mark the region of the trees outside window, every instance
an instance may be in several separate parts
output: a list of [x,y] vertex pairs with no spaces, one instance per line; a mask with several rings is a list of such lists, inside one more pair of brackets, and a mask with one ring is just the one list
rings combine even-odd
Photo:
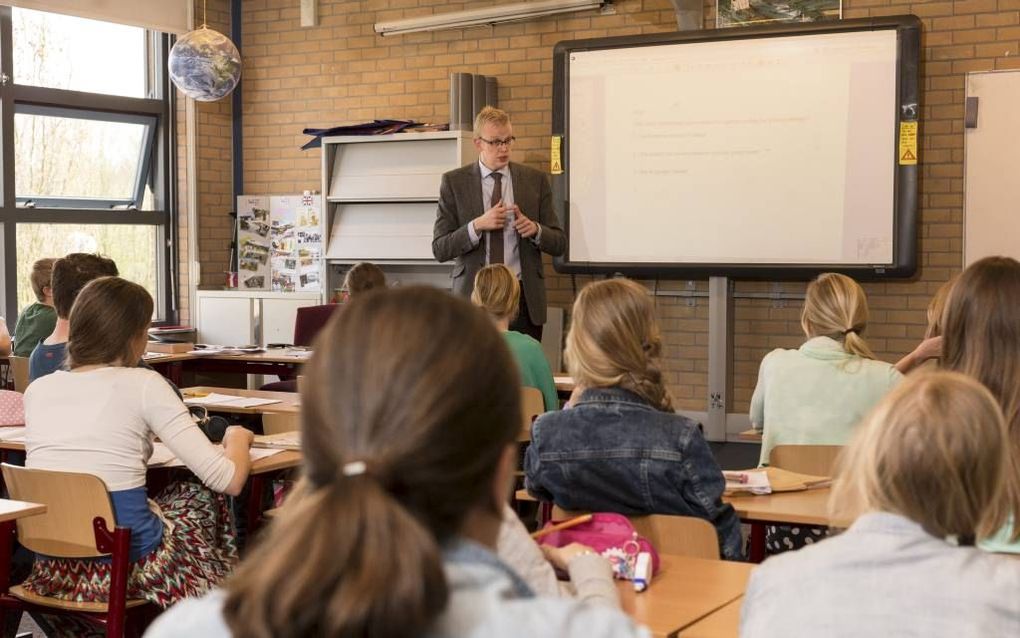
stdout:
[[58,257],[69,252],[96,252],[115,258],[122,275],[145,286],[157,301],[155,319],[176,320],[174,216],[172,181],[172,93],[164,70],[171,37],[139,28],[17,8],[0,7],[0,136],[3,164],[0,220],[4,255],[3,302],[10,316],[34,300],[27,277],[33,262],[40,257]]

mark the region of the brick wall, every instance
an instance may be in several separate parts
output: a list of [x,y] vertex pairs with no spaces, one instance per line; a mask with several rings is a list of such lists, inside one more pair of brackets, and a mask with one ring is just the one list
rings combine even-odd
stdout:
[[[499,76],[501,105],[512,113],[519,142],[515,159],[542,169],[547,166],[551,113],[551,51],[559,40],[669,31],[676,27],[670,0],[616,0],[616,15],[583,14],[480,29],[418,34],[383,39],[373,33],[374,22],[466,8],[475,4],[434,0],[319,0],[319,26],[300,28],[298,3],[291,0],[247,0],[243,3],[244,109],[244,175],[247,194],[287,193],[320,188],[318,151],[300,152],[301,129],[389,116],[443,122],[448,118],[448,76],[451,71],[470,71]],[[910,282],[866,284],[873,314],[868,336],[879,357],[892,361],[911,349],[924,330],[924,308],[935,289],[959,267],[962,243],[964,74],[968,71],[1020,67],[1020,0],[972,0],[891,4],[888,0],[844,0],[845,17],[914,13],[923,19],[920,274]],[[736,282],[735,293],[766,293],[766,297],[735,300],[734,391],[730,409],[746,411],[761,356],[774,347],[794,347],[801,341],[798,300],[773,300],[767,293],[803,294],[804,283]],[[665,375],[681,407],[699,410],[705,408],[707,360],[707,300],[660,296],[657,301],[666,339]],[[214,281],[225,263],[229,232],[217,225],[217,209],[230,209],[222,194],[229,194],[229,103],[205,110],[200,118],[200,162],[210,173],[199,172],[203,210],[200,224],[203,282]],[[549,267],[550,303],[568,308],[575,288],[591,278],[555,276]],[[687,290],[687,281],[659,281],[659,290]],[[706,27],[714,24],[714,0],[706,1]],[[706,281],[694,282],[696,290],[707,290]]]

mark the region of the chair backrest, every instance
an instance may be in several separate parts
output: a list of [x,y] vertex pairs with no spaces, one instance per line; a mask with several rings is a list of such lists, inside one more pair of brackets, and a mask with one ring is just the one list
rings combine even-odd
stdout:
[[818,476],[832,476],[836,459],[844,446],[824,445],[777,445],[770,451],[769,465],[793,472]]
[[8,359],[12,372],[14,380],[14,389],[18,392],[24,393],[29,384],[29,358],[10,355]]
[[327,304],[315,306],[299,307],[296,314],[294,333],[294,345],[307,347],[311,345],[315,337],[323,328],[336,310],[342,306],[339,304]]
[[[717,532],[712,524],[703,519],[685,516],[655,514],[657,515],[628,516],[636,531],[642,536],[648,539],[657,552],[661,554],[716,560],[720,560],[720,550]],[[586,513],[566,510],[554,505],[551,514],[552,520],[557,521],[567,520]]]
[[521,392],[522,410],[522,432],[519,440],[524,441],[530,441],[531,435],[531,425],[535,418],[545,412],[544,398],[540,390],[530,387],[523,387]]
[[654,548],[661,554],[673,555],[716,560],[720,560],[720,551],[717,531],[711,523],[701,518],[675,515],[648,515],[628,517],[638,533],[649,540]]
[[48,510],[45,514],[18,519],[17,524],[19,542],[31,551],[55,557],[72,558],[99,557],[109,555],[96,549],[93,519],[98,516],[104,518],[109,529],[114,529],[115,519],[108,491],[101,478],[89,474],[41,470],[3,464],[2,473],[12,499],[45,504]]
[[295,431],[299,430],[299,414],[277,413],[263,413],[262,417],[263,433],[267,435],[276,434]]

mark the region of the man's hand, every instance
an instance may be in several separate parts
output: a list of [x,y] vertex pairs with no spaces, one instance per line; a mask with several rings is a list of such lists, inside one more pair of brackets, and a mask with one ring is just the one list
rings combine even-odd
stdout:
[[483,214],[472,221],[475,231],[479,233],[485,231],[497,230],[503,228],[505,225],[508,208],[501,202],[487,210]]
[[531,238],[537,235],[539,228],[538,224],[525,216],[520,210],[518,206],[514,205],[513,209],[515,213],[515,218],[514,227],[522,238]]

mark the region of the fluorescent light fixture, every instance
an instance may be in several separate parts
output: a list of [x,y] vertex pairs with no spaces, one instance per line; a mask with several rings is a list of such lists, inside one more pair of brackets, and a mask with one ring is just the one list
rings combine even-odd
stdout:
[[383,36],[388,36],[427,31],[491,25],[506,22],[526,20],[546,16],[598,8],[612,1],[610,0],[541,0],[532,2],[520,2],[511,4],[491,6],[481,9],[456,12],[417,17],[387,22],[379,22],[374,25],[375,31]]

